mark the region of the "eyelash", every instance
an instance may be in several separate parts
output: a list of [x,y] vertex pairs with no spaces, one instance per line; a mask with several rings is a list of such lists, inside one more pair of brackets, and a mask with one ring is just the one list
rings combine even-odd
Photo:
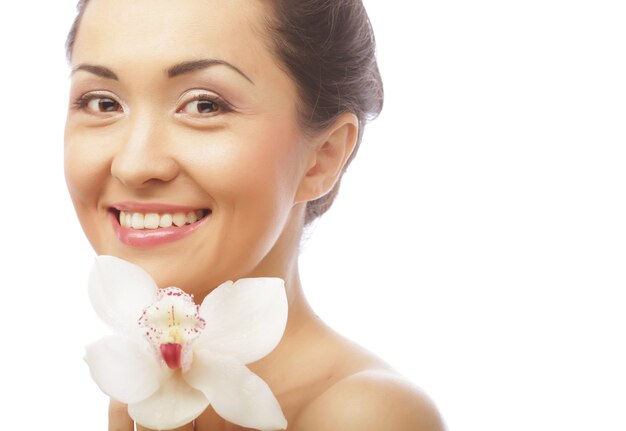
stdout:
[[[232,106],[222,98],[215,95],[203,94],[199,94],[184,102],[182,106],[176,110],[176,113],[182,113],[189,104],[195,102],[209,102],[215,105],[216,111],[208,113],[203,113],[191,114],[189,115],[204,116],[211,116],[220,113],[226,113],[231,112],[234,110]],[[74,100],[73,105],[73,109],[86,111],[90,102],[96,99],[109,99],[111,100],[121,107],[122,105],[111,96],[105,93],[87,93]]]
[[122,105],[108,94],[104,93],[88,93],[81,96],[74,100],[73,104],[73,108],[79,110],[86,110],[89,104],[92,100],[99,99],[109,99],[113,101],[120,106]]
[[204,94],[198,94],[183,103],[182,107],[177,109],[175,113],[182,113],[186,107],[190,104],[194,102],[209,102],[216,106],[216,111],[204,114],[203,113],[193,114],[191,115],[205,116],[203,115],[210,116],[220,113],[224,114],[233,111],[233,107],[227,102],[222,98],[216,95]]

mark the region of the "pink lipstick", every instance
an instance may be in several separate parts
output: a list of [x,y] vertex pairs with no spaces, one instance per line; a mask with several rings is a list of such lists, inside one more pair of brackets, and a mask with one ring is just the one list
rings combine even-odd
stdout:
[[194,207],[153,203],[122,202],[112,206],[109,211],[109,217],[116,235],[123,244],[135,247],[154,247],[183,239],[201,226],[209,219],[212,212],[210,209],[199,209]]

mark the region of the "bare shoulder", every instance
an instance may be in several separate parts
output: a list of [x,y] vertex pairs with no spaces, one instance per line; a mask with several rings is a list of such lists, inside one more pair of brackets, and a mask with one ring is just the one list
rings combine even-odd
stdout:
[[366,431],[379,431],[392,429],[398,431],[441,431],[445,429],[441,418],[433,404],[423,392],[392,371],[380,369],[370,369],[350,375],[334,384],[304,407],[289,427],[289,431],[330,431],[343,430]]

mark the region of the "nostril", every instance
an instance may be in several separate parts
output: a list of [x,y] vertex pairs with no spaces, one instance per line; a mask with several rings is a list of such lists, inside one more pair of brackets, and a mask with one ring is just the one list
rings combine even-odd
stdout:
[[167,183],[175,179],[179,174],[180,168],[176,160],[156,148],[125,148],[118,152],[112,161],[110,168],[111,175],[126,187],[138,189],[160,184]]

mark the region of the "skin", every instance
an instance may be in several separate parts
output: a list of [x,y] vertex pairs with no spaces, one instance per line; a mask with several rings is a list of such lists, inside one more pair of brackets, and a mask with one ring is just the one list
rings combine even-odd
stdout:
[[[66,183],[82,226],[96,253],[114,255],[140,265],[150,273],[161,287],[174,285],[194,294],[197,302],[224,280],[246,277],[272,276],[285,279],[290,310],[286,333],[275,351],[249,367],[267,382],[278,399],[292,430],[442,430],[439,416],[427,398],[375,356],[338,335],[317,318],[304,297],[298,273],[298,252],[306,203],[323,195],[332,188],[356,142],[358,122],[352,113],[342,114],[332,126],[312,136],[303,133],[297,122],[297,92],[294,82],[278,65],[266,41],[261,19],[271,12],[260,2],[205,0],[92,0],[84,15],[72,55],[72,81],[65,140]],[[209,221],[182,240],[146,249],[125,245],[116,238],[110,219],[110,206],[122,201],[153,202],[212,209]],[[210,408],[201,417],[181,430],[238,430],[242,428],[224,422]],[[124,406],[112,400],[109,415],[109,430],[130,431],[135,427]],[[173,66],[201,59],[225,61],[235,67],[217,64],[172,74]],[[196,101],[197,96],[220,97],[230,106]]]

